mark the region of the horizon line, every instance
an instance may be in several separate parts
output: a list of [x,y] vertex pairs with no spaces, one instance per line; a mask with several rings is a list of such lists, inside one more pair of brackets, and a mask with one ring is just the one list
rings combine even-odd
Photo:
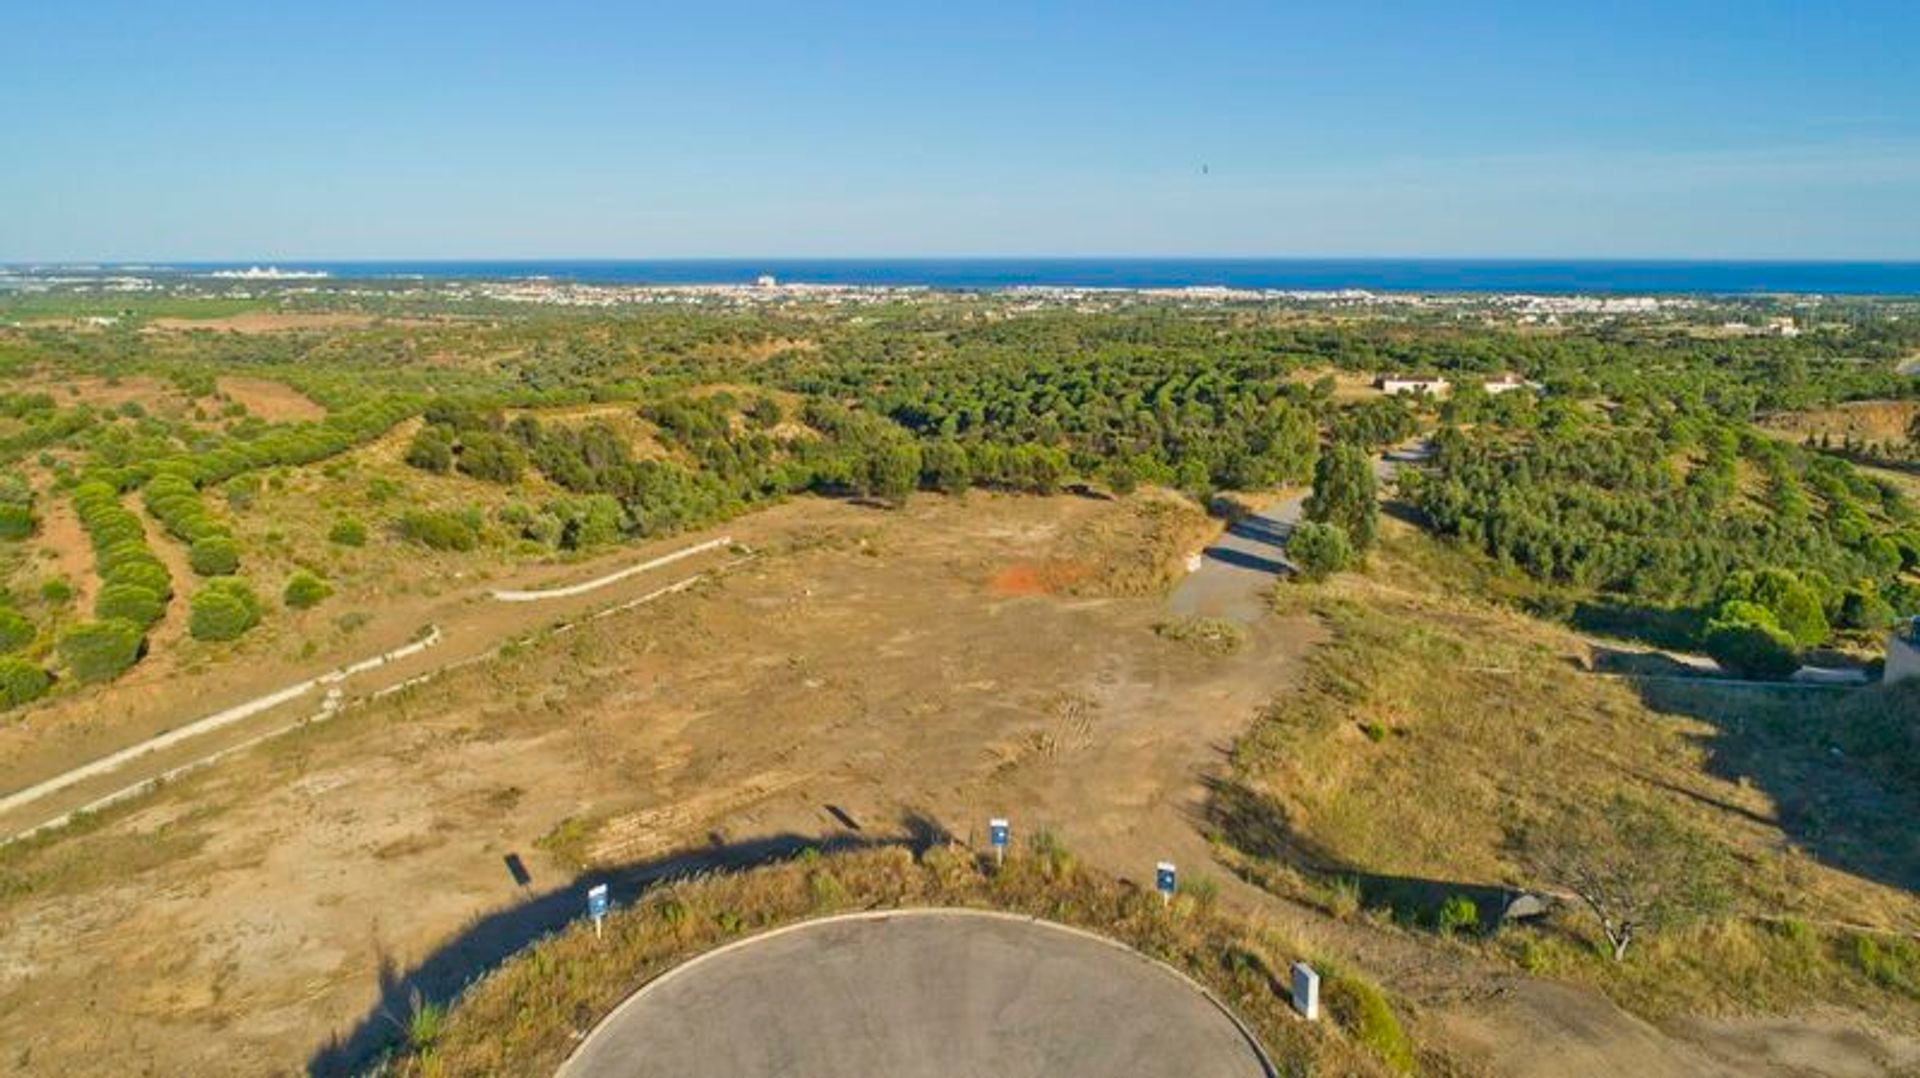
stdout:
[[1920,266],[1920,255],[1891,257],[1771,256],[1467,255],[1398,255],[1364,254],[1333,255],[1085,254],[959,254],[875,255],[814,254],[678,255],[506,255],[452,256],[323,256],[291,255],[170,258],[160,257],[84,257],[0,260],[0,268],[105,266],[160,269],[169,266],[326,263],[372,265],[388,264],[539,263],[606,263],[825,262],[858,263],[915,262],[1152,262],[1274,263],[1297,262],[1496,264],[1566,263],[1588,265],[1877,265]]

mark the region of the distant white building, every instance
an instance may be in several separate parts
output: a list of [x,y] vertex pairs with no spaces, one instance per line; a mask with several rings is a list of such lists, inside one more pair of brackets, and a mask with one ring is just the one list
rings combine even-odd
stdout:
[[1424,393],[1433,396],[1439,396],[1449,392],[1452,383],[1443,378],[1423,378],[1400,377],[1382,375],[1375,380],[1375,387],[1388,395],[1407,395]]
[[774,275],[768,274],[757,276],[756,284],[759,288],[766,289],[771,289],[777,287],[777,281]]
[[1490,379],[1483,384],[1485,391],[1492,396],[1518,389],[1529,389],[1537,393],[1543,391],[1545,387],[1541,383],[1529,381],[1515,374],[1508,373],[1496,379]]
[[1899,624],[1889,635],[1884,681],[1890,683],[1913,679],[1920,679],[1920,617],[1909,619]]

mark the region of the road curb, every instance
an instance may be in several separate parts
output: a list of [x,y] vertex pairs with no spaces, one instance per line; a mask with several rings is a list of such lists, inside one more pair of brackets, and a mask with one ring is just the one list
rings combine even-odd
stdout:
[[709,960],[775,938],[828,925],[909,917],[985,918],[1042,927],[1097,942],[1150,965],[1171,976],[1202,997],[1233,1025],[1267,1078],[1279,1078],[1280,1073],[1252,1029],[1216,994],[1181,970],[1116,939],[1090,930],[1030,915],[1000,910],[960,907],[907,907],[860,911],[803,919],[735,940],[693,956],[646,980],[594,1023],[555,1072],[555,1078],[573,1078],[572,1067],[590,1043],[653,989]]

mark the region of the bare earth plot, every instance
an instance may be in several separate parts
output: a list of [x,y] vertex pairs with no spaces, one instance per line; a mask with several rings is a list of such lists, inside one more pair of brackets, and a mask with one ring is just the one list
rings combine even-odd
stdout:
[[[255,1074],[300,1069],[334,1036],[349,1043],[387,1036],[412,987],[437,992],[472,975],[555,916],[574,916],[571,857],[633,867],[776,836],[897,833],[909,814],[961,833],[992,812],[1013,814],[1023,829],[1050,827],[1087,854],[1144,876],[1157,855],[1201,862],[1207,849],[1190,824],[1203,792],[1198,779],[1316,633],[1305,623],[1271,623],[1242,655],[1217,661],[1166,643],[1150,632],[1160,601],[992,597],[986,583],[1001,564],[1042,555],[1066,519],[1110,508],[1094,502],[975,498],[963,505],[928,498],[902,515],[803,501],[736,524],[734,535],[766,553],[717,582],[584,627],[508,660],[481,663],[188,777],[93,829],[6,863],[32,882],[0,899],[0,1034],[11,1065],[38,1072]],[[460,938],[477,915],[505,910],[497,938]],[[523,889],[503,861],[519,856],[533,877]]]
[[287,422],[316,421],[325,418],[326,413],[324,408],[286,384],[268,379],[242,376],[221,376],[216,383],[222,393],[246,407],[249,413],[267,421],[276,423]]
[[[733,523],[727,532],[759,555],[697,586],[487,659],[506,625],[534,629],[558,614],[545,603],[494,603],[482,594],[443,596],[417,609],[449,634],[430,659],[478,658],[431,681],[224,759],[71,833],[0,851],[0,1073],[239,1075],[343,1072],[398,1031],[414,995],[441,1000],[529,941],[580,914],[582,867],[628,886],[661,874],[799,844],[941,831],[976,840],[988,816],[1011,816],[1020,835],[1050,829],[1089,864],[1143,882],[1161,857],[1221,881],[1224,900],[1253,905],[1351,954],[1365,931],[1265,897],[1225,878],[1200,831],[1206,779],[1259,708],[1285,695],[1322,630],[1311,621],[1268,616],[1252,623],[1239,653],[1212,657],[1155,635],[1166,599],[1004,593],[993,584],[1009,565],[1046,564],[1076,527],[1123,507],[1090,500],[975,496],[962,501],[923,497],[897,513],[804,499]],[[1416,1034],[1447,1036],[1452,1015],[1473,1016],[1461,1043],[1579,1043],[1572,1065],[1546,1072],[1511,1053],[1488,1055],[1507,1074],[1700,1073],[1701,1053],[1627,1017],[1593,993],[1509,974],[1496,979],[1393,935],[1376,972],[1417,1001]],[[583,613],[657,589],[665,579],[643,574],[576,602]],[[537,583],[567,583],[618,567],[611,561]],[[622,559],[644,558],[709,536],[696,535]]]

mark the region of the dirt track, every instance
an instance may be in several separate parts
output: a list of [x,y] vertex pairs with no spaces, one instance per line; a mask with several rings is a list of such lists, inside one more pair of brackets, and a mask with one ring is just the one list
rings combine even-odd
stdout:
[[[1501,1074],[1689,1073],[1700,1052],[1632,1020],[1590,992],[1465,967],[1447,953],[1272,901],[1215,870],[1199,828],[1203,781],[1259,707],[1285,693],[1318,627],[1271,617],[1253,623],[1240,653],[1212,658],[1154,635],[1164,600],[997,595],[991,583],[1007,565],[1044,562],[1067,527],[1113,508],[1096,501],[975,496],[963,503],[924,497],[897,514],[805,499],[736,523],[731,533],[763,554],[724,577],[484,662],[224,760],[49,845],[19,850],[5,867],[24,886],[0,894],[0,1072],[254,1074],[336,1069],[394,1033],[414,992],[441,999],[539,933],[578,915],[581,861],[641,878],[704,858],[748,857],[781,843],[941,829],[975,841],[988,816],[1009,815],[1022,834],[1049,829],[1086,861],[1139,882],[1162,857],[1221,881],[1224,893],[1350,955],[1419,1004],[1418,1031],[1455,1042]],[[547,604],[493,604],[467,596],[439,601],[489,629]],[[1512,1046],[1572,1037],[1579,1053],[1515,1055]],[[457,632],[450,617],[447,648],[489,649],[500,637]],[[644,576],[617,585],[624,598],[660,582]]]

